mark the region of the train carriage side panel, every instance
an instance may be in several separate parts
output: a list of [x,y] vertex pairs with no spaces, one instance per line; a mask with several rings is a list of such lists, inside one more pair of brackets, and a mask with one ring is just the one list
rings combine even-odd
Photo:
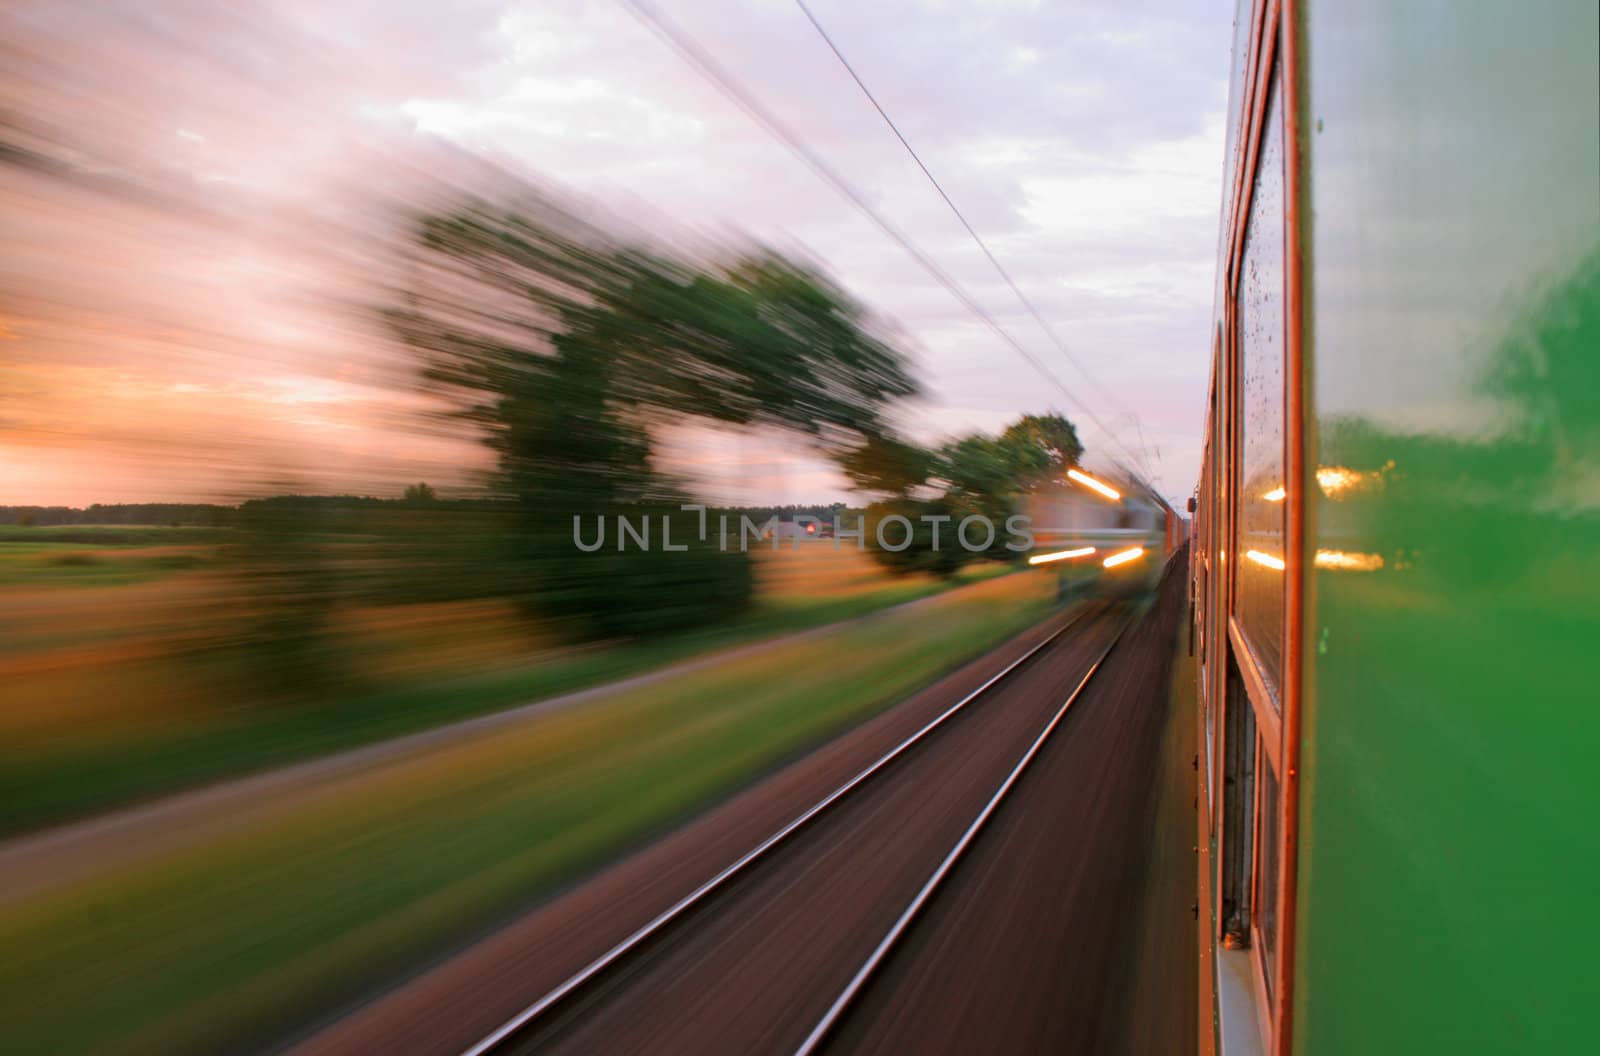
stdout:
[[1592,654],[1600,633],[1600,201],[1600,7],[1591,2],[1435,6],[1354,0],[1295,5],[1301,30],[1305,182],[1314,208],[1305,235],[1310,447],[1306,473],[1308,582],[1302,804],[1293,1051],[1300,1056],[1353,1052],[1575,1052],[1592,1048],[1599,905],[1587,880],[1600,864],[1591,830],[1600,802],[1592,752],[1600,737]]

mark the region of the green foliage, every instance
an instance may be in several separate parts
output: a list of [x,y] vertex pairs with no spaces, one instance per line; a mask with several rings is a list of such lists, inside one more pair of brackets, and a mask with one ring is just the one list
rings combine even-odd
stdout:
[[722,266],[692,263],[638,248],[530,196],[508,206],[473,200],[418,219],[406,285],[384,317],[395,334],[419,355],[426,384],[453,405],[453,415],[476,424],[498,457],[496,489],[519,507],[515,528],[502,551],[508,593],[584,637],[648,633],[726,618],[750,599],[751,577],[746,558],[701,550],[581,553],[571,542],[572,518],[586,524],[627,510],[661,510],[685,499],[653,466],[653,428],[690,416],[733,425],[775,426],[801,432],[829,447],[849,436],[881,432],[882,407],[915,391],[900,354],[879,335],[861,307],[822,274],[764,250],[745,254]]
[[934,469],[935,457],[933,453],[906,441],[885,434],[873,433],[867,435],[859,444],[845,449],[838,454],[836,462],[858,491],[904,499],[927,482]]
[[[940,585],[917,579],[878,584],[859,592],[768,599],[731,622],[709,629],[542,653],[528,666],[497,668],[366,686],[352,682],[332,708],[223,709],[200,722],[161,723],[132,740],[126,736],[62,738],[50,752],[31,751],[0,758],[0,837],[148,797],[344,749],[631,677],[721,648],[818,627],[884,610],[984,578],[975,570]],[[197,668],[197,678],[225,682],[233,675],[231,657],[218,657],[223,663]],[[348,589],[350,577],[341,569],[340,583]]]
[[1031,488],[1060,476],[1069,468],[1079,464],[1084,449],[1072,423],[1059,413],[1025,415],[1002,431],[999,442],[1012,464],[1016,481],[1024,487]]
[[[903,613],[767,651],[758,660],[712,665],[592,700],[581,714],[558,709],[454,747],[440,757],[368,765],[315,796],[290,788],[252,812],[250,832],[211,834],[128,861],[116,856],[79,885],[0,906],[0,931],[9,941],[0,971],[0,1012],[7,1024],[7,1052],[234,1051],[307,1027],[363,994],[392,983],[541,897],[874,714],[937,676],[1032,624],[1045,610],[1036,590],[981,588],[928,612]],[[318,736],[343,733],[344,722],[317,724]],[[15,761],[0,755],[0,789]],[[14,800],[0,794],[0,822]],[[460,685],[438,696],[459,702]]]
[[[962,515],[946,500],[893,499],[868,506],[865,518],[866,543],[873,560],[895,575],[927,573],[949,579],[975,556],[961,549],[957,537],[957,523]],[[898,516],[910,523],[909,533],[905,523],[895,521],[885,524],[885,519]],[[926,516],[950,518],[944,521],[922,519]],[[882,539],[888,546],[879,546],[880,529]],[[909,536],[909,545],[899,549],[901,545]]]
[[337,595],[336,580],[315,537],[318,525],[301,510],[280,504],[262,503],[241,507],[237,542],[231,549],[228,567],[246,608],[241,619],[230,613],[236,626],[228,651],[237,658],[249,692],[275,699],[292,699],[326,688],[338,675],[335,644],[330,640],[330,622]]
[[84,508],[57,506],[0,506],[0,527],[9,525],[42,527],[70,525],[99,526],[136,525],[178,527],[183,526],[220,526],[232,523],[233,508],[218,505],[175,503],[97,504]]
[[51,544],[82,545],[110,548],[204,544],[224,541],[233,537],[232,529],[190,527],[98,525],[45,525],[29,526],[0,524],[0,544]]
[[979,434],[975,434],[947,443],[939,452],[938,473],[946,485],[946,494],[956,501],[980,507],[1014,494],[1022,488],[1014,450],[1002,442]]
[[78,566],[92,566],[98,564],[98,560],[90,553],[72,551],[57,555],[50,559],[50,563],[59,566],[67,567]]
[[[582,519],[577,528],[586,545],[592,545],[603,522],[604,543],[591,553],[577,551],[571,519],[555,534],[518,536],[512,566],[521,573],[522,601],[533,614],[559,621],[563,630],[585,639],[656,637],[707,623],[722,623],[734,618],[749,605],[755,586],[750,557],[739,550],[721,551],[714,542],[697,539],[698,515],[665,506],[640,506]],[[649,541],[649,551],[635,544],[632,536],[619,540],[618,515]],[[684,550],[663,550],[667,542]]]
[[[973,433],[929,450],[892,436],[874,434],[836,456],[836,462],[860,492],[886,497],[869,507],[866,543],[875,561],[893,573],[928,572],[948,577],[973,559],[1016,561],[1017,553],[1007,548],[1006,521],[1018,512],[1020,497],[1044,482],[1058,477],[1081,458],[1083,449],[1072,423],[1060,414],[1024,415],[995,437]],[[995,529],[988,547],[979,554],[962,547],[957,533],[963,518],[984,517]],[[881,546],[876,527],[883,519],[898,515],[913,523],[909,546],[896,550],[906,533],[898,521],[886,527],[888,547]],[[919,498],[916,492],[943,488],[937,498]],[[923,517],[948,517],[950,522],[922,521]],[[972,541],[984,538],[988,533],[973,531]]]

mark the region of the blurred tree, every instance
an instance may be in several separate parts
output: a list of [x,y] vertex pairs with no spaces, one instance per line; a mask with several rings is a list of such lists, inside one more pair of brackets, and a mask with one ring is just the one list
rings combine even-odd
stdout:
[[[957,523],[968,517],[980,517],[994,526],[993,535],[981,553],[963,550],[969,560],[980,557],[1002,560],[1011,560],[1017,554],[1004,548],[1008,538],[1004,523],[1017,509],[1016,497],[1024,491],[1037,470],[1033,458],[1019,458],[1020,444],[974,434],[944,445],[941,450],[936,472],[946,485],[944,499]],[[974,531],[971,537],[975,544],[988,536]]]
[[237,662],[243,692],[268,699],[299,702],[328,689],[343,673],[330,627],[338,596],[336,578],[316,537],[321,525],[316,508],[256,499],[239,507],[238,533],[229,551],[227,566],[238,593],[229,597],[229,650]]
[[[947,442],[933,452],[896,438],[873,434],[835,459],[859,492],[882,497],[868,508],[865,544],[877,562],[893,573],[928,572],[948,577],[975,558],[1005,561],[1018,559],[1018,553],[1007,549],[1006,521],[1019,511],[1021,496],[1076,464],[1084,451],[1071,422],[1059,414],[1024,415],[995,437],[975,433]],[[965,548],[959,534],[962,521],[973,516],[989,522],[994,532],[974,523],[967,537],[971,544],[989,543],[978,551]],[[883,523],[898,515],[913,523],[909,533],[897,522]],[[930,489],[943,489],[936,497],[925,497]],[[876,528],[881,522],[886,530],[881,538]]]
[[[901,354],[877,332],[862,307],[821,274],[767,251],[745,254],[726,266],[694,264],[633,246],[530,195],[509,207],[476,200],[418,218],[405,282],[384,316],[396,335],[421,356],[426,385],[452,402],[453,414],[476,424],[498,457],[497,490],[517,501],[523,525],[509,555],[525,572],[511,589],[536,611],[558,615],[581,636],[641,632],[639,614],[671,611],[674,626],[724,617],[737,593],[748,599],[750,578],[743,555],[696,556],[659,549],[640,556],[624,571],[573,546],[573,524],[683,502],[681,490],[654,469],[652,433],[657,426],[692,416],[728,424],[777,426],[806,434],[828,449],[881,430],[885,406],[916,391]],[[673,563],[699,566],[699,589],[666,572]]]
[[1004,430],[998,440],[1013,463],[1015,478],[1024,487],[1030,489],[1064,474],[1066,470],[1077,465],[1083,453],[1083,447],[1071,422],[1059,413],[1025,415]]
[[404,490],[404,500],[409,503],[418,505],[431,504],[437,500],[436,491],[424,481],[417,484],[407,486]]
[[834,459],[858,491],[902,499],[909,498],[912,492],[926,484],[934,468],[935,454],[909,442],[879,433],[869,433],[861,443],[845,448]]
[[976,433],[945,444],[939,451],[936,472],[946,485],[946,494],[958,501],[981,504],[992,499],[1007,497],[1022,488],[1022,482],[1019,478],[1019,462],[1013,449],[1002,441]]
[[944,498],[924,499],[894,498],[869,505],[864,514],[865,544],[874,561],[892,574],[927,573],[946,578],[953,576],[976,556],[960,547],[957,536],[959,520],[964,514]]

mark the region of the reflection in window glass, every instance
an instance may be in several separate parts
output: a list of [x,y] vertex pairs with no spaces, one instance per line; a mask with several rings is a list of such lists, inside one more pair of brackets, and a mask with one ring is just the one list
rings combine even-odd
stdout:
[[1256,873],[1259,879],[1254,905],[1261,944],[1261,962],[1266,968],[1265,984],[1270,998],[1272,987],[1271,964],[1277,945],[1278,916],[1277,889],[1279,870],[1279,783],[1264,750],[1259,753],[1258,777],[1260,788],[1257,847],[1258,860]]
[[1253,811],[1255,802],[1255,766],[1258,736],[1253,709],[1235,662],[1230,657],[1224,699],[1224,758],[1222,858],[1222,930],[1224,943],[1231,948],[1245,948],[1248,944],[1251,920]]
[[1287,483],[1284,478],[1284,150],[1278,69],[1272,76],[1236,297],[1240,366],[1240,417],[1241,447],[1236,571],[1237,613],[1274,698],[1281,680],[1285,552],[1284,512]]

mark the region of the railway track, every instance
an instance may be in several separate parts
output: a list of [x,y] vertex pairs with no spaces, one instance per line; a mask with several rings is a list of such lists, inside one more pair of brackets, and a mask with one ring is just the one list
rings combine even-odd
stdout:
[[1058,629],[732,862],[465,1050],[465,1056],[548,1051],[818,1051],[829,1040],[1059,727],[1134,620],[1119,610],[1096,609]]

